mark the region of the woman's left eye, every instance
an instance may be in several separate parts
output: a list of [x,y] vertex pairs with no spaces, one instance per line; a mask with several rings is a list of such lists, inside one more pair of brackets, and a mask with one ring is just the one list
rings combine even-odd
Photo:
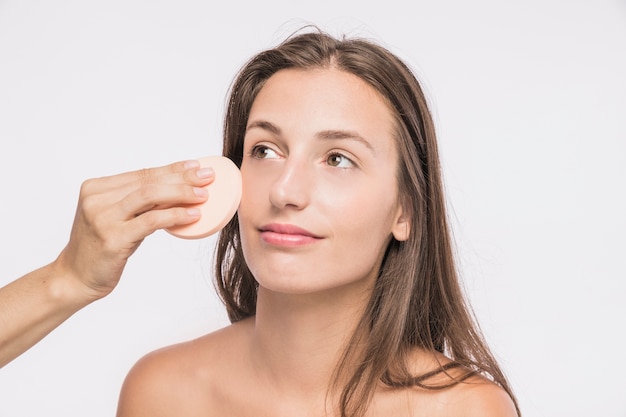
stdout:
[[350,168],[354,166],[354,163],[350,159],[343,155],[338,153],[334,153],[327,156],[326,162],[329,166],[341,168]]

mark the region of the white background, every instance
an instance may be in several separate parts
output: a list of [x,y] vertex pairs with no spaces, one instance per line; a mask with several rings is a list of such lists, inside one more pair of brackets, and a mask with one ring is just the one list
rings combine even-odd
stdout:
[[[294,5],[292,1],[218,2],[191,0],[28,1],[0,0],[0,220],[0,286],[53,259],[67,241],[80,184],[85,179],[221,152],[221,121],[226,92],[236,70],[253,54],[274,44],[305,23],[314,23],[336,34],[361,35],[378,40],[406,60],[422,80],[436,119],[452,217],[465,287],[491,347],[511,380],[526,417],[626,416],[624,393],[626,293],[624,265],[626,221],[626,3],[622,0],[432,1],[376,2],[324,0]],[[135,361],[150,350],[205,334],[228,323],[211,285],[211,262],[214,240],[182,241],[158,231],[133,256],[115,293],[76,314],[35,347],[0,370],[0,416],[113,416],[122,380]]]

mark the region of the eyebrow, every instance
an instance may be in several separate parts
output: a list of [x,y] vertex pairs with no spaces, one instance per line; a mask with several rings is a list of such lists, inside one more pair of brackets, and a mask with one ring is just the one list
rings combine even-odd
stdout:
[[327,139],[331,140],[336,139],[347,139],[354,140],[362,144],[372,151],[374,150],[370,143],[356,132],[352,131],[338,130],[326,130],[317,133],[315,137],[322,139]]
[[246,132],[254,128],[258,128],[269,131],[269,132],[274,134],[277,135],[281,135],[282,131],[277,126],[272,123],[267,121],[260,120],[258,121],[254,121],[247,126],[246,128]]
[[[352,131],[333,129],[330,130],[326,130],[316,133],[315,137],[319,139],[333,140],[342,139],[347,139],[354,140],[362,144],[373,152],[373,148],[369,142],[356,132]],[[247,126],[246,131],[254,128],[258,128],[266,130],[275,135],[281,135],[282,133],[281,129],[271,122],[262,120],[252,122]]]

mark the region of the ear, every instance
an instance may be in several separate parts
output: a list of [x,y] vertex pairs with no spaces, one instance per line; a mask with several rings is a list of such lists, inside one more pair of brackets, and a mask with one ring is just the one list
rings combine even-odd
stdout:
[[408,211],[404,209],[403,205],[399,205],[394,221],[392,229],[392,233],[395,239],[399,241],[405,241],[409,238],[411,229],[410,218]]

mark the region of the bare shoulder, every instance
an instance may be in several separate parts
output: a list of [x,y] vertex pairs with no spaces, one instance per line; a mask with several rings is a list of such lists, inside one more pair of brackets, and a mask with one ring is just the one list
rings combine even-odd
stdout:
[[513,402],[508,393],[502,388],[491,381],[479,376],[475,376],[464,381],[455,386],[443,395],[444,402],[440,403],[444,406],[445,412],[443,415],[455,416],[462,415],[466,417],[517,417],[518,415]]
[[414,417],[455,417],[459,416],[468,417],[518,417],[514,402],[506,391],[501,387],[483,376],[471,375],[470,371],[463,367],[454,365],[451,360],[440,354],[435,354],[417,350],[410,358],[411,370],[412,374],[418,376],[429,375],[424,379],[420,379],[421,385],[412,385],[403,389],[389,388],[379,391],[378,402],[378,412],[374,415],[404,415]]
[[193,417],[207,414],[217,399],[219,381],[227,374],[225,364],[231,362],[230,356],[235,354],[236,347],[241,345],[236,339],[241,336],[240,325],[235,324],[190,341],[166,347],[149,353],[138,360],[128,373],[122,387],[119,399],[117,417],[140,417],[144,416],[157,417]]
[[[500,386],[483,376],[475,374],[467,377],[470,373],[469,369],[461,366],[449,368],[446,372],[437,373],[432,382],[436,385],[453,385],[447,389],[435,390],[431,398],[433,400],[432,407],[438,411],[434,415],[449,417],[461,415],[465,417],[517,417],[518,415],[513,401],[507,392]],[[442,366],[447,367],[453,364],[451,360],[443,355],[439,354],[429,360],[422,360],[423,365],[429,368]]]

